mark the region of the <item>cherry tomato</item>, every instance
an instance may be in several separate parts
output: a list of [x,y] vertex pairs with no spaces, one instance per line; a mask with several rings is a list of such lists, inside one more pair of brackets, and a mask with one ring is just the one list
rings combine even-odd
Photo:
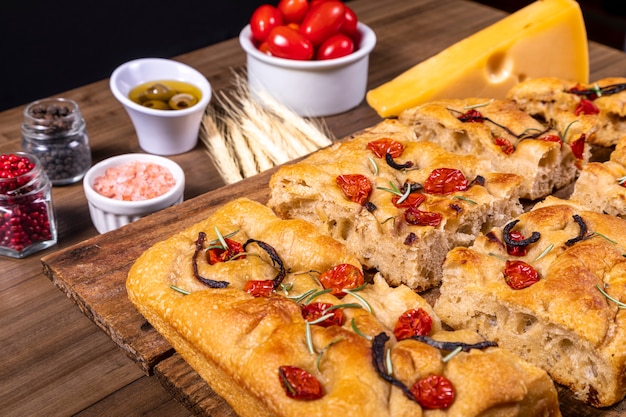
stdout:
[[398,158],[402,153],[404,148],[403,144],[390,138],[382,138],[369,142],[366,147],[375,154],[378,158],[384,158],[388,152],[393,158]]
[[297,60],[309,60],[313,58],[314,52],[313,46],[309,40],[304,37],[301,33],[292,29],[287,26],[277,26],[271,30],[267,38],[268,49],[271,55],[282,58]]
[[288,397],[301,400],[315,400],[324,396],[324,391],[321,384],[313,375],[301,368],[293,366],[280,366],[278,372],[280,383]]
[[467,122],[480,123],[484,122],[484,117],[481,112],[475,109],[470,109],[465,113],[457,117],[461,122]]
[[343,23],[345,12],[345,7],[341,1],[329,0],[317,4],[309,9],[301,24],[300,32],[316,46],[322,43],[331,36],[338,33]]
[[[215,264],[219,262],[225,262],[229,260],[235,256],[244,252],[243,244],[225,237],[225,239],[228,249],[224,249],[223,247],[212,247],[208,249],[206,254],[208,263],[211,265]],[[246,255],[241,255],[240,258],[244,259]]]
[[562,144],[563,143],[561,139],[558,135],[547,135],[538,139],[551,142],[556,142]]
[[584,153],[584,148],[586,137],[586,136],[583,132],[579,138],[570,144],[571,150],[576,159],[580,159],[579,160],[583,159]]
[[[302,317],[308,322],[314,321],[327,314],[326,310],[332,307],[334,304],[319,302],[313,302],[315,303],[306,304],[301,306]],[[329,313],[332,313],[332,316],[316,324],[322,327],[329,327],[334,325],[338,326],[342,326],[345,320],[345,318],[342,310],[337,308],[330,311]]]
[[399,341],[416,335],[427,336],[430,332],[432,328],[432,319],[428,313],[423,308],[418,308],[416,309],[411,309],[406,311],[399,317],[394,329],[394,334]]
[[417,208],[419,205],[425,201],[426,197],[423,193],[410,193],[407,198],[400,203],[398,202],[402,196],[394,195],[392,198],[392,203],[395,207],[400,208],[406,208],[413,207]]
[[575,115],[578,116],[582,114],[585,115],[592,115],[597,114],[601,111],[598,108],[592,101],[582,98],[580,102],[575,110]]
[[505,138],[497,137],[496,136],[493,140],[496,145],[500,147],[503,152],[507,155],[509,155],[515,151],[515,148],[511,142]]
[[273,280],[248,280],[244,285],[244,291],[256,297],[269,297],[273,290]]
[[319,280],[325,289],[331,288],[332,289],[331,293],[339,298],[346,296],[342,289],[351,289],[361,287],[364,283],[364,276],[360,269],[351,264],[340,264],[320,274]]
[[361,205],[364,205],[367,201],[372,190],[372,186],[369,180],[364,175],[358,174],[348,174],[344,175],[341,175],[336,178],[336,182],[348,198],[352,201]]
[[537,271],[529,264],[523,261],[517,260],[513,261],[507,260],[505,266],[503,273],[504,273],[505,282],[513,289],[522,289],[530,286],[539,281],[539,277]]
[[439,225],[442,220],[442,216],[440,213],[423,211],[418,209],[417,207],[409,207],[404,214],[405,220],[410,224],[420,226],[431,226],[435,227]]
[[[507,253],[512,256],[525,256],[527,253],[527,246],[516,246],[506,245],[507,249]],[[511,240],[516,241],[520,241],[525,239],[525,236],[519,232],[514,230],[509,232],[509,236]]]
[[347,6],[344,5],[345,12],[344,17],[344,21],[340,29],[340,32],[348,36],[352,39],[356,39],[358,18],[355,12]]
[[418,381],[410,388],[411,393],[422,407],[429,409],[441,409],[449,407],[453,402],[455,395],[454,387],[450,381],[445,377],[441,375],[431,375]]
[[324,60],[338,58],[349,55],[354,51],[354,43],[352,39],[346,35],[341,33],[339,33],[331,36],[322,43],[317,50],[316,57],[317,60]]
[[282,14],[283,18],[286,23],[293,23],[291,22],[299,23],[301,22],[309,9],[309,5],[307,0],[280,0],[277,7]]
[[250,27],[253,38],[260,43],[266,40],[272,28],[283,24],[283,18],[281,12],[275,7],[268,4],[264,4],[255,9],[250,20]]
[[457,169],[445,168],[437,168],[431,172],[429,176],[424,183],[424,190],[429,193],[434,194],[449,194],[458,191],[465,191],[468,187],[468,181],[461,171]]

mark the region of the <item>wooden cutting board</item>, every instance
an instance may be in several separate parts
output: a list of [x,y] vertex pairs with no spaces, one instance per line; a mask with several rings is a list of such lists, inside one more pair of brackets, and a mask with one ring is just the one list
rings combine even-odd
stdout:
[[[117,230],[90,239],[42,258],[43,269],[46,276],[60,289],[134,361],[147,374],[156,376],[168,392],[196,415],[211,417],[237,417],[234,412],[171,347],[147,322],[128,300],[125,285],[126,276],[132,264],[143,252],[155,243],[204,219],[226,202],[239,197],[247,197],[265,204],[269,197],[268,181],[275,168],[234,184],[210,192],[139,220]],[[609,409],[595,409],[575,400],[567,389],[558,386],[563,417],[609,417],[626,416],[626,400]]]

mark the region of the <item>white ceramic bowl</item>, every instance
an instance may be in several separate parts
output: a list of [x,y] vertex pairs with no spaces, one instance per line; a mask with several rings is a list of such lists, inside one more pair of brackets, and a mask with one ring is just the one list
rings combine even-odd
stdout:
[[347,111],[359,105],[365,96],[367,86],[369,55],[376,43],[376,36],[371,28],[359,21],[358,28],[361,40],[357,50],[348,56],[327,60],[300,61],[274,57],[259,51],[253,42],[249,24],[239,34],[239,42],[247,55],[247,75],[249,87],[253,94],[264,91],[300,115],[312,117],[333,115]]
[[[159,155],[172,155],[187,152],[196,146],[201,122],[204,112],[211,99],[212,89],[207,79],[199,72],[190,66],[173,60],[158,58],[143,58],[127,62],[115,69],[110,78],[110,88],[114,96],[124,107],[133,122],[141,148],[147,152]],[[132,101],[128,96],[129,92],[135,87],[142,83],[161,80],[173,80],[191,83],[200,89],[202,96],[198,103],[186,109],[176,110],[159,110],[146,107]]]
[[[84,192],[87,199],[92,222],[99,233],[103,233],[114,230],[147,215],[182,202],[185,184],[185,176],[181,167],[173,161],[167,158],[155,155],[137,153],[119,155],[104,160],[92,166],[83,179]],[[108,168],[121,165],[131,161],[139,161],[156,163],[169,169],[176,182],[173,188],[164,194],[151,199],[140,201],[126,201],[109,198],[100,194],[93,189],[94,180],[103,175]]]

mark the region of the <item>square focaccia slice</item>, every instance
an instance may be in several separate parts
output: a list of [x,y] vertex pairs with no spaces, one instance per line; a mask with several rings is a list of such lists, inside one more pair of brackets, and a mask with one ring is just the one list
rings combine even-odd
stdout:
[[610,155],[609,160],[605,162],[591,162],[586,165],[581,172],[574,186],[570,199],[578,202],[593,210],[603,212],[626,219],[626,135],[617,144],[614,151]]
[[560,416],[556,391],[547,373],[487,341],[474,332],[445,330],[429,304],[407,286],[391,288],[379,274],[366,283],[357,261],[341,244],[303,220],[280,220],[267,206],[241,198],[227,204],[203,221],[153,246],[138,259],[129,272],[127,286],[129,297],[139,310],[176,350],[241,417],[296,417],[305,416],[404,417],[425,415],[426,411],[435,409],[439,416]]
[[589,156],[584,147],[584,141],[579,143],[580,151],[575,146],[563,145],[561,133],[543,124],[518,108],[513,101],[470,98],[468,99],[453,99],[436,101],[405,110],[399,115],[398,120],[414,130],[417,140],[428,141],[438,144],[448,151],[459,154],[470,154],[491,162],[494,171],[516,173],[524,178],[521,194],[522,198],[533,200],[547,196],[556,189],[562,188],[573,182]]
[[442,259],[450,248],[460,245],[469,245],[480,231],[505,222],[522,211],[519,201],[519,190],[523,179],[519,175],[494,173],[489,162],[471,155],[459,155],[448,152],[435,143],[414,141],[410,129],[394,120],[387,120],[351,138],[319,151],[299,162],[281,167],[271,178],[269,206],[282,218],[302,218],[315,224],[348,247],[366,268],[378,270],[393,285],[403,283],[416,290],[423,290],[439,285]]
[[592,211],[569,201],[550,197],[502,228],[497,228],[478,238],[471,248],[456,248],[449,252],[445,262],[440,296],[435,304],[435,309],[443,321],[452,327],[473,330],[547,371],[555,381],[569,388],[578,399],[598,407],[609,406],[623,399],[626,392],[626,296],[626,223],[623,219]]
[[513,100],[520,108],[533,116],[553,125],[556,129],[562,132],[568,132],[566,142],[573,143],[584,135],[587,143],[601,147],[610,147],[615,145],[626,132],[626,78],[613,77],[601,79],[593,83],[581,84],[571,81],[555,78],[543,78],[529,79],[514,86],[507,94],[507,98]]

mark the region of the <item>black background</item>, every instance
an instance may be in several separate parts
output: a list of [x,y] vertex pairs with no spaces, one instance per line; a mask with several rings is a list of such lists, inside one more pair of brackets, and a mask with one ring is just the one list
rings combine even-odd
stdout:
[[228,1],[224,0],[151,0],[81,0],[0,0],[0,72],[2,83],[0,90],[0,110],[22,105],[37,99],[58,94],[70,89],[109,77],[112,71],[123,62],[140,57],[172,57],[236,36],[247,23],[255,7],[269,1],[255,0]]

